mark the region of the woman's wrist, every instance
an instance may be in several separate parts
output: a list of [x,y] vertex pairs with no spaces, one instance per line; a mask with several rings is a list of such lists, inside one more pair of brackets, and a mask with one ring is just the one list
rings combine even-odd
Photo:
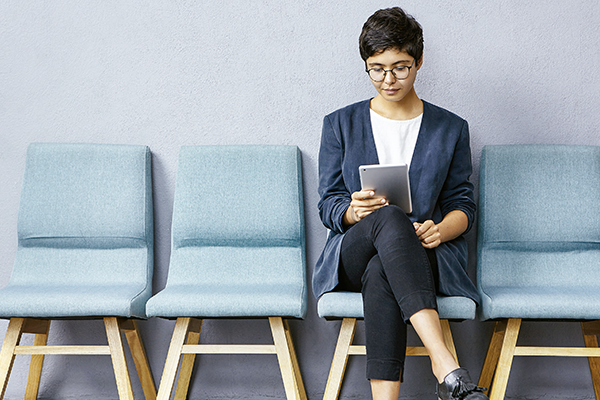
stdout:
[[349,206],[344,214],[343,218],[343,222],[345,226],[349,226],[357,223],[358,221],[354,212],[353,206]]
[[447,214],[441,222],[437,224],[441,238],[441,243],[446,242],[454,239],[458,237],[463,234],[466,230],[468,226],[468,218],[464,212],[460,210],[454,210]]

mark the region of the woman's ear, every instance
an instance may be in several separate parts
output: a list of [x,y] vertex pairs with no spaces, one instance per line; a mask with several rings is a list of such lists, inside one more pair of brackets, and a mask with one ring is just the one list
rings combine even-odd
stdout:
[[421,67],[423,62],[423,54],[416,64],[417,69],[418,71]]

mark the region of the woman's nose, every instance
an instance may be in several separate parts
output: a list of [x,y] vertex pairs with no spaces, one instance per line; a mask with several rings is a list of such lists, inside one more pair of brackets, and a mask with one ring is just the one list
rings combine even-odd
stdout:
[[388,84],[393,84],[396,80],[396,78],[393,73],[392,70],[387,70],[386,72],[385,70],[384,82]]

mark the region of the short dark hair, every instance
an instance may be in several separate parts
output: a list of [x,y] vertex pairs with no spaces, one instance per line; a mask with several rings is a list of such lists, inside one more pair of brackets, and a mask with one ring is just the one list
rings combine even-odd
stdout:
[[414,57],[417,63],[421,59],[423,52],[423,34],[421,25],[410,15],[406,14],[401,8],[397,7],[379,10],[369,17],[363,26],[359,41],[359,46],[361,57],[365,61],[370,57],[374,55],[390,49],[396,49],[399,51],[403,51]]

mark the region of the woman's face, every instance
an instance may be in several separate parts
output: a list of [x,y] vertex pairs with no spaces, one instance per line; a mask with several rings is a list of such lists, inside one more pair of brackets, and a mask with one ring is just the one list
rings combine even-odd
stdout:
[[[382,81],[376,82],[371,77],[371,81],[381,97],[386,100],[399,102],[403,100],[407,95],[413,91],[413,85],[416,78],[417,71],[421,65],[420,60],[416,60],[407,53],[396,49],[389,49],[369,57],[366,61],[366,66],[367,70],[373,69],[376,71],[386,70],[385,74]],[[399,79],[389,70],[393,70],[399,77],[404,77],[406,73],[406,68],[408,68],[408,76],[404,79]]]

